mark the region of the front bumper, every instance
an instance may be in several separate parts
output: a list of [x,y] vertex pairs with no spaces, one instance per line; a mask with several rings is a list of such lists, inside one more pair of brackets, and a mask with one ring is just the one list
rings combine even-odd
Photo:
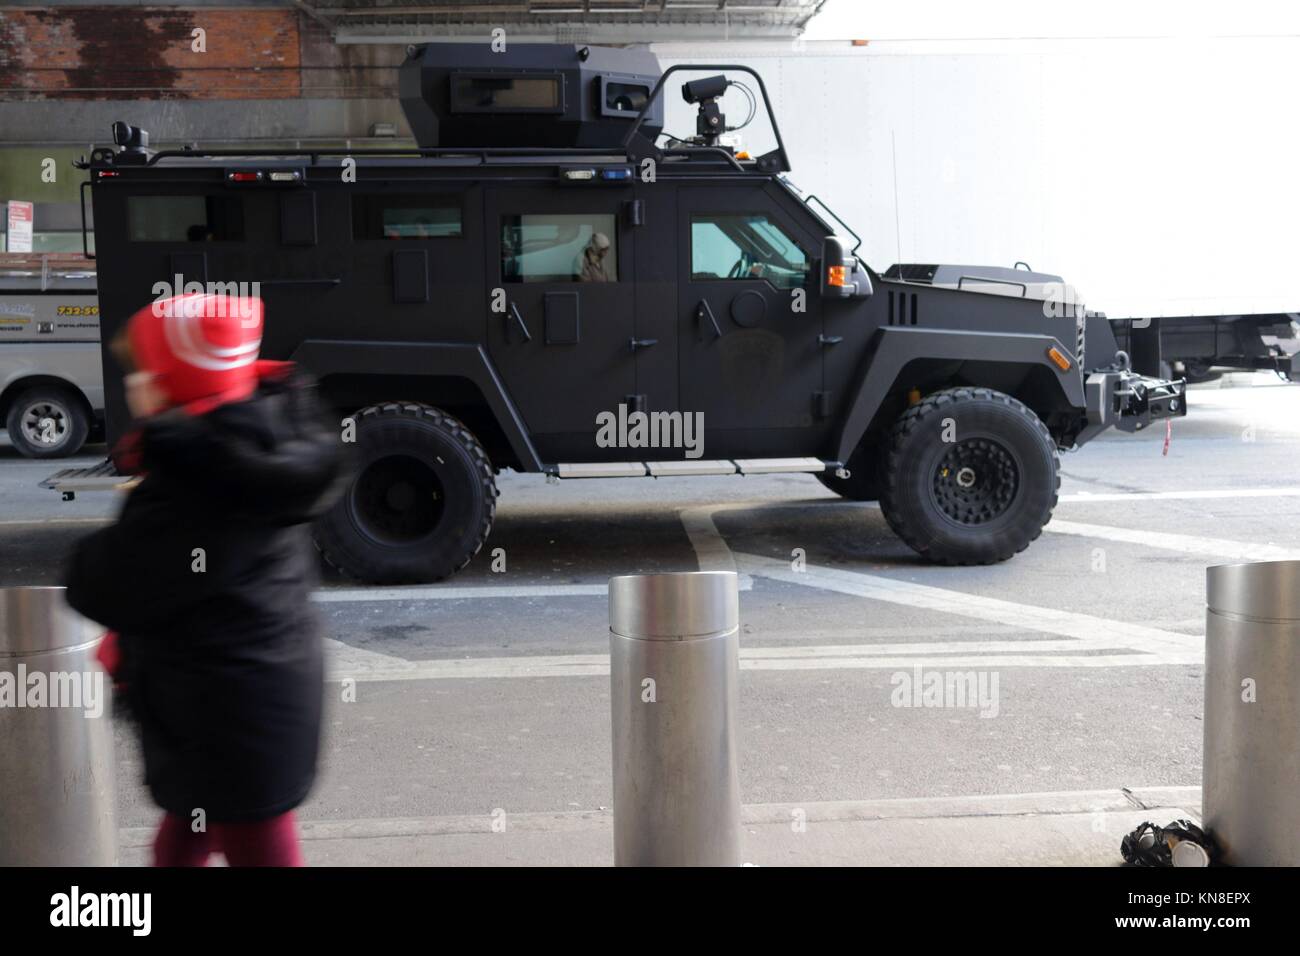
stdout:
[[1087,424],[1075,442],[1081,444],[1107,428],[1113,427],[1126,432],[1141,431],[1156,421],[1185,416],[1187,412],[1185,398],[1186,380],[1163,380],[1140,375],[1131,371],[1099,371],[1088,374],[1085,381]]

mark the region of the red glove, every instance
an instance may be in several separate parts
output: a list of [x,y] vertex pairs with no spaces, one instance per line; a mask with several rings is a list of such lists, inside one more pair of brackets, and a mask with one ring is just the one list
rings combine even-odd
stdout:
[[135,475],[141,471],[141,433],[138,427],[122,435],[110,451],[110,456],[113,461],[118,472],[124,475]]
[[118,634],[114,631],[107,631],[102,637],[95,653],[96,659],[114,682],[118,684],[122,661],[122,653]]

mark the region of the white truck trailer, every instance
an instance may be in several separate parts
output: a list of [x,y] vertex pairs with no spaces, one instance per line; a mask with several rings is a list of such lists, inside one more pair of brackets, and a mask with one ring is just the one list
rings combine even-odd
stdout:
[[[724,58],[759,70],[773,101],[801,188],[823,200],[862,237],[861,257],[881,270],[889,263],[916,264],[915,277],[943,263],[1027,264],[1039,272],[1061,274],[1091,309],[1105,311],[1139,369],[1156,375],[1162,363],[1195,379],[1212,365],[1297,371],[1295,311],[1300,309],[1299,239],[1300,183],[1292,162],[1300,135],[1279,98],[1300,80],[1300,37],[835,41],[728,44]],[[705,45],[655,45],[664,66],[723,55]],[[664,129],[684,135],[694,131],[689,105],[670,101]],[[735,134],[757,154],[769,148],[768,132],[759,121]],[[732,90],[724,100],[729,124],[745,119],[745,97]]]

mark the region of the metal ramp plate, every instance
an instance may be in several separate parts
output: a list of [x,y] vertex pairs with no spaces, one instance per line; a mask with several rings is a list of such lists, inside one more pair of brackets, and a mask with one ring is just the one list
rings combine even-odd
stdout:
[[88,467],[62,469],[39,483],[40,487],[61,492],[65,494],[81,491],[107,491],[125,489],[138,481],[138,477],[119,473],[111,459],[106,459],[99,464]]

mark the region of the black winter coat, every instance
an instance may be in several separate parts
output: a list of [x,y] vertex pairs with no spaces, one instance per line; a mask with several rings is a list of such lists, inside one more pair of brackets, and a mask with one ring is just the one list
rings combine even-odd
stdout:
[[342,482],[339,433],[326,427],[307,380],[296,378],[263,384],[253,397],[195,417],[172,411],[148,421],[141,431],[139,449],[145,477],[128,496],[117,523],[80,541],[67,576],[67,599],[74,609],[120,633],[128,705],[140,725],[147,784],[160,807],[187,817],[200,808],[212,822],[263,820],[294,808],[306,797],[316,773],[323,700],[323,650],[308,595],[316,579],[316,558],[306,523],[331,503]]

